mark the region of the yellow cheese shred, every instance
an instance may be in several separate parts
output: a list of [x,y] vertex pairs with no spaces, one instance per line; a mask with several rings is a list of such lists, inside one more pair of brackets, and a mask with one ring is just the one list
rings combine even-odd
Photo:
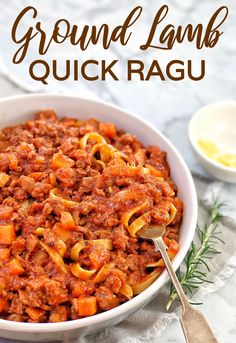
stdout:
[[198,145],[203,153],[207,155],[208,157],[222,165],[233,168],[236,168],[236,150],[234,154],[234,152],[220,148],[216,143],[210,140],[200,139],[198,141]]

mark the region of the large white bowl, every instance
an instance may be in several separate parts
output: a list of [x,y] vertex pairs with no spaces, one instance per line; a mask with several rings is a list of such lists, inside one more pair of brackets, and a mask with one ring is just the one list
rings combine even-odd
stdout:
[[[178,152],[170,142],[157,130],[133,114],[129,113],[122,109],[102,102],[94,101],[71,96],[51,95],[26,95],[0,99],[0,123],[1,127],[12,125],[22,122],[32,117],[35,112],[45,109],[53,109],[61,116],[73,116],[84,119],[93,117],[106,122],[114,122],[118,127],[136,135],[138,139],[146,145],[157,145],[166,152],[171,169],[171,175],[179,189],[179,197],[184,201],[184,213],[180,235],[180,241],[181,249],[173,262],[174,268],[177,269],[184,258],[191,243],[195,230],[197,219],[197,200],[196,193],[192,177],[184,161]],[[116,324],[132,314],[139,309],[151,301],[156,295],[161,287],[167,282],[168,278],[167,272],[165,270],[161,275],[151,286],[131,300],[111,310],[89,317],[82,319],[59,323],[20,323],[0,319],[0,336],[7,338],[28,341],[47,341],[68,339],[84,335],[95,332]]]

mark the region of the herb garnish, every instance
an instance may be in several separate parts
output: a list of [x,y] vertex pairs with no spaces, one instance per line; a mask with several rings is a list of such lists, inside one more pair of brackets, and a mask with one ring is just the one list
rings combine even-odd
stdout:
[[[179,268],[176,273],[178,278],[186,293],[192,293],[194,289],[199,288],[201,284],[205,282],[212,283],[207,278],[207,273],[211,271],[206,260],[214,258],[210,255],[220,253],[216,248],[217,243],[220,242],[224,243],[219,236],[221,232],[218,229],[218,225],[223,217],[220,212],[220,208],[221,208],[223,204],[216,200],[214,202],[210,211],[210,215],[209,224],[204,226],[203,228],[197,228],[197,231],[200,243],[198,248],[192,241],[191,247],[186,256],[184,260],[186,269],[183,274]],[[174,287],[171,283],[169,300],[166,306],[166,309],[169,310],[172,304],[178,297],[178,296]]]

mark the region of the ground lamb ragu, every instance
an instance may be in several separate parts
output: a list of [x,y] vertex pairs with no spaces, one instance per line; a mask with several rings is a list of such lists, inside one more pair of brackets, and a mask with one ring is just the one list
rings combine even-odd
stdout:
[[178,240],[183,208],[182,202],[177,196],[177,188],[171,179],[165,153],[157,147],[145,147],[132,135],[119,130],[113,124],[100,122],[94,119],[83,121],[73,118],[59,119],[53,111],[49,110],[36,114],[35,118],[22,124],[2,129],[0,136],[0,318],[9,320],[24,322],[54,322],[78,319],[111,309],[127,301],[150,285],[165,268],[159,253],[155,251],[152,243],[138,238],[136,234],[141,227],[152,224],[165,225],[167,229],[164,238],[171,260],[179,250]]

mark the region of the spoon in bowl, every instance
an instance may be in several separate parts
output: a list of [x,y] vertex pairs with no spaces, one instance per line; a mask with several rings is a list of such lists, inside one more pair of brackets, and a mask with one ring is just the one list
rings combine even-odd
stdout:
[[194,308],[189,302],[177,277],[173,268],[167,252],[165,244],[162,237],[165,232],[165,225],[161,226],[152,226],[145,228],[140,229],[137,234],[140,238],[145,239],[152,240],[154,244],[156,251],[160,251],[163,260],[172,282],[175,288],[181,303],[182,307],[182,315],[180,319],[181,324],[184,334],[187,343],[217,343],[217,341],[203,314]]

